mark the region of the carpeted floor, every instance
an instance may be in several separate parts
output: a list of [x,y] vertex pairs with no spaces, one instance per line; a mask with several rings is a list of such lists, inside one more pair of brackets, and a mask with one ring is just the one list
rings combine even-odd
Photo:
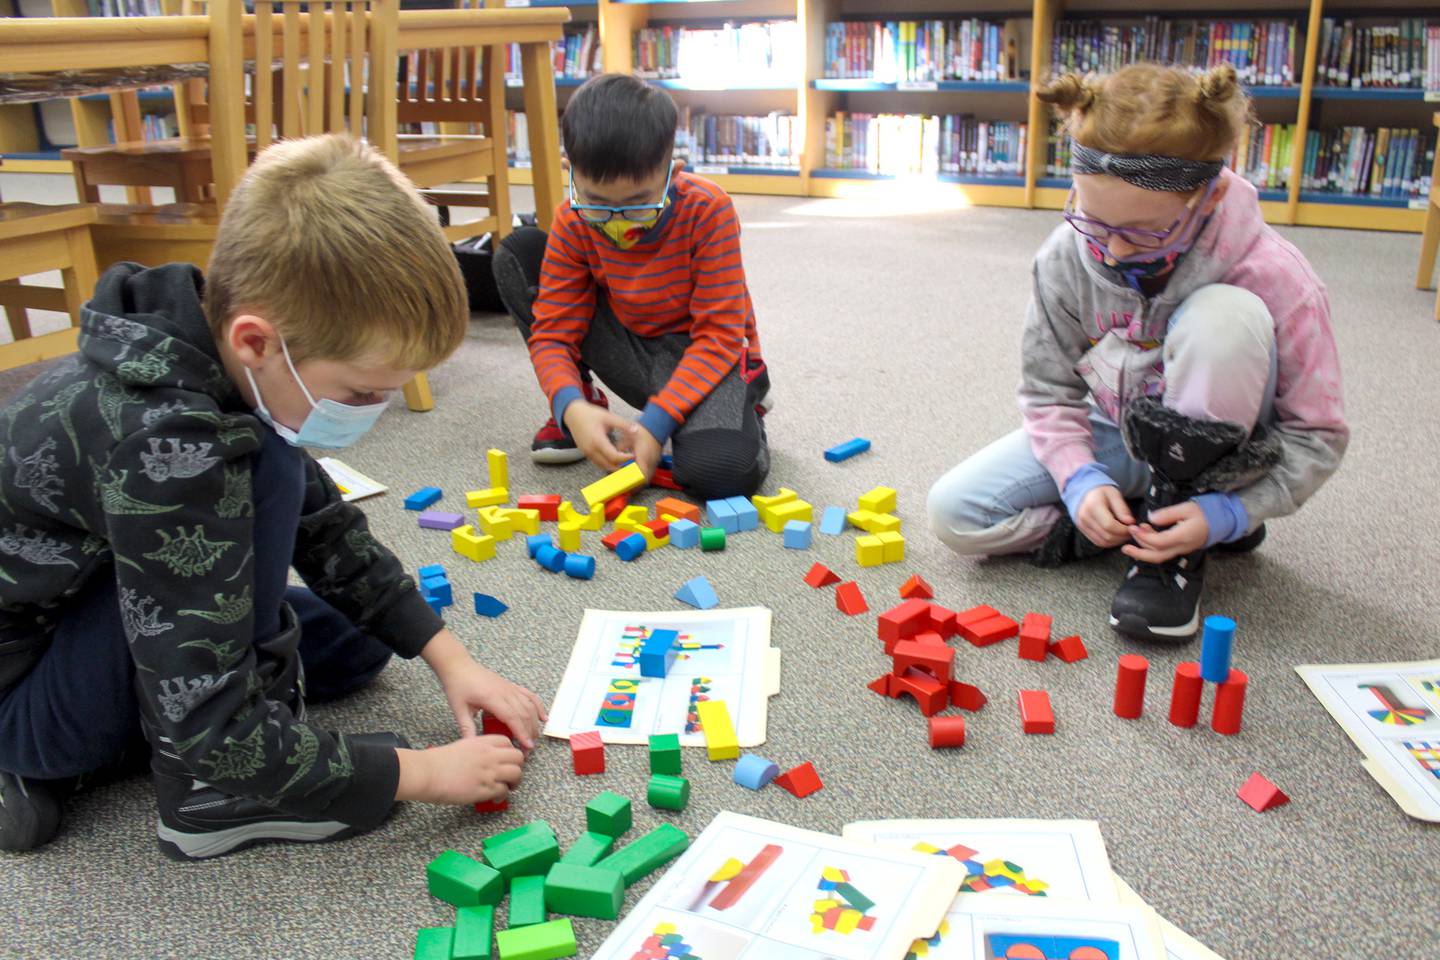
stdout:
[[[769,605],[785,674],[762,752],[785,765],[814,759],[827,787],[803,802],[775,788],[754,795],[729,782],[730,766],[686,753],[693,800],[678,816],[645,806],[646,751],[611,747],[604,777],[575,778],[563,743],[549,742],[528,763],[524,785],[503,817],[409,804],[375,835],[325,847],[268,847],[203,865],[176,865],[158,855],[149,785],[136,779],[78,797],[59,840],[31,856],[0,856],[0,954],[8,957],[407,958],[417,926],[450,923],[452,911],[425,894],[424,863],[446,847],[475,852],[483,836],[537,817],[549,819],[565,843],[583,828],[582,804],[604,787],[637,798],[637,832],[669,819],[693,834],[724,808],[833,832],[850,820],[892,816],[1079,817],[1099,820],[1116,870],[1166,916],[1227,958],[1440,956],[1433,911],[1440,870],[1435,828],[1408,819],[1360,768],[1360,755],[1291,670],[1302,661],[1386,661],[1436,656],[1440,546],[1434,478],[1440,473],[1440,383],[1431,296],[1411,289],[1418,237],[1356,232],[1286,229],[1330,285],[1354,438],[1344,468],[1296,518],[1276,523],[1259,554],[1214,563],[1206,609],[1239,619],[1236,661],[1251,677],[1244,732],[1232,738],[1169,726],[1163,714],[1173,664],[1198,652],[1154,650],[1146,718],[1126,723],[1109,713],[1116,655],[1130,649],[1107,630],[1104,613],[1122,567],[1118,558],[1046,573],[1018,561],[958,561],[925,532],[926,488],[954,462],[1018,422],[1013,396],[1031,253],[1057,221],[1055,213],[988,209],[928,211],[905,199],[883,204],[742,197],[745,255],[778,403],[768,422],[775,463],[766,490],[788,485],[816,504],[847,504],[879,482],[898,487],[910,558],[902,566],[858,570],[849,535],[796,554],[764,530],[735,537],[722,555],[666,550],[626,566],[604,556],[592,583],[544,574],[515,542],[478,567],[452,555],[445,534],[420,531],[399,501],[412,488],[434,483],[451,495],[483,484],[485,447],[511,451],[512,491],[576,494],[592,468],[532,468],[524,452],[545,411],[519,337],[502,316],[478,316],[460,353],[432,375],[437,409],[423,416],[395,408],[345,460],[391,485],[391,494],[364,503],[375,528],[409,565],[445,562],[460,596],[481,588],[511,605],[499,621],[481,620],[457,606],[452,625],[483,661],[547,696],[554,692],[584,608],[673,609],[677,585],[703,570],[728,606]],[[874,608],[889,604],[906,575],[921,572],[951,608],[986,602],[1017,615],[1032,609],[1054,614],[1056,630],[1083,634],[1092,656],[1078,665],[1018,662],[1010,645],[979,651],[961,643],[956,671],[990,694],[962,751],[931,752],[916,708],[864,689],[884,667],[873,616],[848,619],[800,577],[817,558],[858,579]],[[419,661],[389,668],[371,690],[315,713],[338,728],[402,730],[419,743],[442,742],[454,732],[437,686]],[[1048,688],[1059,720],[1054,737],[1023,737],[1013,701],[1023,687]],[[1234,797],[1239,783],[1258,769],[1291,794],[1290,806],[1259,816]],[[823,448],[858,434],[874,440],[873,452],[837,467],[820,458]],[[581,956],[591,953],[612,925],[580,920]]]

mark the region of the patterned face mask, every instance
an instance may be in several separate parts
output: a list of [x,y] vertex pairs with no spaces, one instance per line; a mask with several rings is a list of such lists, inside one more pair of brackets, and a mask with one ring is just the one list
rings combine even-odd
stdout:
[[649,239],[662,225],[670,208],[670,199],[667,193],[662,212],[648,221],[634,220],[613,216],[603,223],[590,224],[608,238],[616,247],[627,250]]
[[1153,259],[1137,261],[1129,260],[1118,262],[1111,257],[1107,249],[1093,240],[1087,239],[1086,243],[1090,253],[1099,265],[1125,285],[1136,290],[1140,290],[1142,281],[1161,276],[1173,270],[1184,255],[1185,251],[1172,251]]

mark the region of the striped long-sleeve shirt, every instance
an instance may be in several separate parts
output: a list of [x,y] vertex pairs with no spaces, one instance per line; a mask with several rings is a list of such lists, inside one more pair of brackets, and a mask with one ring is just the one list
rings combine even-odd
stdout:
[[671,186],[671,209],[660,237],[623,251],[578,217],[566,201],[560,206],[549,236],[529,344],[532,364],[559,424],[569,403],[582,397],[578,367],[580,347],[594,315],[597,288],[603,288],[619,323],[644,338],[684,332],[692,341],[667,384],[648,401],[639,421],[662,445],[687,416],[747,354],[758,362],[759,348],[755,319],[741,260],[739,222],[730,197],[714,183],[678,170]]

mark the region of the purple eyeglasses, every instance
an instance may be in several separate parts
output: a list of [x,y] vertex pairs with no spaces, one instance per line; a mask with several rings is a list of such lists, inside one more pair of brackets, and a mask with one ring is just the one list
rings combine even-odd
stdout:
[[1154,231],[1128,227],[1117,227],[1100,220],[1083,216],[1077,212],[1076,193],[1073,186],[1068,196],[1062,215],[1069,225],[1082,235],[1103,244],[1112,236],[1118,236],[1143,252],[1114,259],[1118,262],[1149,260],[1183,249],[1194,239],[1186,234],[1194,219],[1194,213],[1208,201],[1219,181],[1218,177],[1209,182],[1204,191],[1193,198],[1186,205],[1185,211],[1164,231]]

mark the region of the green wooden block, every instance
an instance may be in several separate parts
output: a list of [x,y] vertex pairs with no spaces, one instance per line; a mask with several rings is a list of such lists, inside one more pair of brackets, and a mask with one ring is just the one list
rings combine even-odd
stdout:
[[514,928],[543,923],[548,919],[546,912],[546,875],[526,875],[514,877],[510,885],[510,893],[508,926]]
[[552,911],[565,914],[609,920],[617,919],[624,898],[625,880],[618,871],[582,865],[559,863],[552,867],[545,879],[544,889],[545,903]]
[[492,953],[493,932],[495,908],[489,905],[464,907],[457,909],[453,946],[448,960],[490,960]]
[[648,802],[653,807],[678,811],[684,809],[688,802],[690,790],[689,781],[681,777],[656,774],[650,778],[647,791]]
[[726,543],[726,534],[724,529],[719,527],[705,527],[700,532],[700,545],[703,552],[724,550]]
[[555,836],[554,830],[548,822],[543,820],[536,820],[504,832],[493,835],[483,840],[481,846],[487,857],[492,847],[502,846],[512,841],[534,836]]
[[587,830],[605,834],[612,837],[620,837],[631,828],[633,820],[630,800],[611,791],[604,791],[595,797],[586,807]]
[[560,863],[590,866],[612,851],[615,841],[613,837],[597,832],[586,832],[580,836],[560,858]]
[[848,883],[838,883],[833,892],[843,898],[849,905],[863,914],[874,906],[874,902],[862,894],[852,885]]
[[652,735],[649,739],[650,769],[652,774],[678,775],[682,774],[682,755],[678,734]]
[[577,955],[578,949],[570,919],[563,918],[535,925],[497,932],[496,939],[500,960],[557,960]]
[[689,838],[683,831],[671,824],[663,824],[595,864],[597,868],[619,871],[624,878],[627,887],[655,870],[684,851],[688,847]]
[[427,880],[430,894],[457,907],[497,904],[504,895],[504,879],[497,870],[453,850],[446,850],[427,865]]
[[420,928],[417,933],[414,955],[414,960],[451,960],[452,945],[455,929],[448,927],[440,928]]
[[559,845],[555,835],[540,831],[533,831],[485,850],[487,860],[505,879],[510,880],[526,875],[543,875],[559,858]]

